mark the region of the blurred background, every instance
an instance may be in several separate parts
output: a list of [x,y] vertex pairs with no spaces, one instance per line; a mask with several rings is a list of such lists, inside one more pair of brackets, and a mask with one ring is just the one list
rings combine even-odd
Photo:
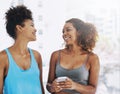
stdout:
[[[99,79],[98,86],[96,94],[120,94],[120,58],[119,60],[120,52],[120,5],[119,7],[120,1],[118,0],[1,0],[0,3],[0,51],[10,46],[14,41],[7,35],[5,27],[5,13],[9,8],[9,7],[23,4],[29,8],[33,13],[33,17],[36,29],[37,29],[37,39],[35,42],[31,42],[28,46],[40,52],[42,56],[43,66],[43,77],[44,85],[46,88],[46,84],[48,73],[50,56],[53,51],[60,49],[64,47],[64,42],[62,38],[62,29],[65,22],[67,20],[71,18],[78,18],[84,21],[92,23],[97,27],[97,30],[99,34],[99,38],[95,48],[94,51],[99,56],[100,60],[100,64],[101,66]],[[46,89],[45,87],[46,94],[49,94]]]

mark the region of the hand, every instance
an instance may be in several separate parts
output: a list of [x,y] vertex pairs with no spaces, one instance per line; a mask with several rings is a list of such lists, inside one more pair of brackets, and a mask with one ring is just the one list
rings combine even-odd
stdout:
[[52,92],[60,92],[62,89],[60,86],[59,82],[56,81],[56,78],[51,85],[51,88]]
[[69,78],[67,78],[66,81],[59,82],[60,87],[63,89],[68,89],[72,90],[75,89],[75,85],[76,86],[74,81]]

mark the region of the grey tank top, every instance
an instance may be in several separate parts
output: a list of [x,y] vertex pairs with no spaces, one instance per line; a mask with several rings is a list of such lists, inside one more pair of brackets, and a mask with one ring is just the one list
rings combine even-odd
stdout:
[[[81,84],[86,85],[88,84],[89,71],[86,69],[86,64],[88,60],[89,56],[89,54],[88,54],[86,59],[82,66],[81,66],[78,68],[71,70],[63,68],[60,64],[60,52],[59,50],[58,61],[56,65],[56,78],[59,77],[66,76],[70,78],[74,81]],[[74,90],[63,90],[63,91],[68,93],[71,94],[80,94],[80,93]]]

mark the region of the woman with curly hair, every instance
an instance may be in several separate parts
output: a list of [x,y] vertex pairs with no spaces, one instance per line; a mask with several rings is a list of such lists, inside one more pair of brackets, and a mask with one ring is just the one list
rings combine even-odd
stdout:
[[99,60],[98,56],[94,53],[92,51],[95,46],[95,44],[98,36],[95,26],[90,23],[83,22],[82,20],[75,18],[73,18],[67,21],[66,22],[63,29],[63,38],[66,44],[66,47],[63,49],[58,50],[53,52],[51,56],[50,63],[48,79],[48,82],[46,86],[47,90],[52,94],[95,94],[97,86],[99,74],[100,67]]
[[11,7],[6,13],[6,17],[5,15],[6,21],[6,29],[9,36],[13,38],[15,41],[13,45],[0,52],[0,94],[44,94],[43,84],[42,79],[42,61],[40,53],[35,50],[32,49],[28,47],[27,48],[28,42],[37,40],[36,39],[36,30],[34,26],[32,15],[32,12],[24,6],[23,5],[19,5],[21,6]]

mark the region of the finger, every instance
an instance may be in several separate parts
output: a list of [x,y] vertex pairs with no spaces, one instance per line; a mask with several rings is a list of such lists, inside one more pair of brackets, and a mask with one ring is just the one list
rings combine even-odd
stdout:
[[63,81],[58,83],[60,84],[58,85],[63,85],[67,82]]
[[55,92],[59,92],[63,89],[59,86],[55,87]]

